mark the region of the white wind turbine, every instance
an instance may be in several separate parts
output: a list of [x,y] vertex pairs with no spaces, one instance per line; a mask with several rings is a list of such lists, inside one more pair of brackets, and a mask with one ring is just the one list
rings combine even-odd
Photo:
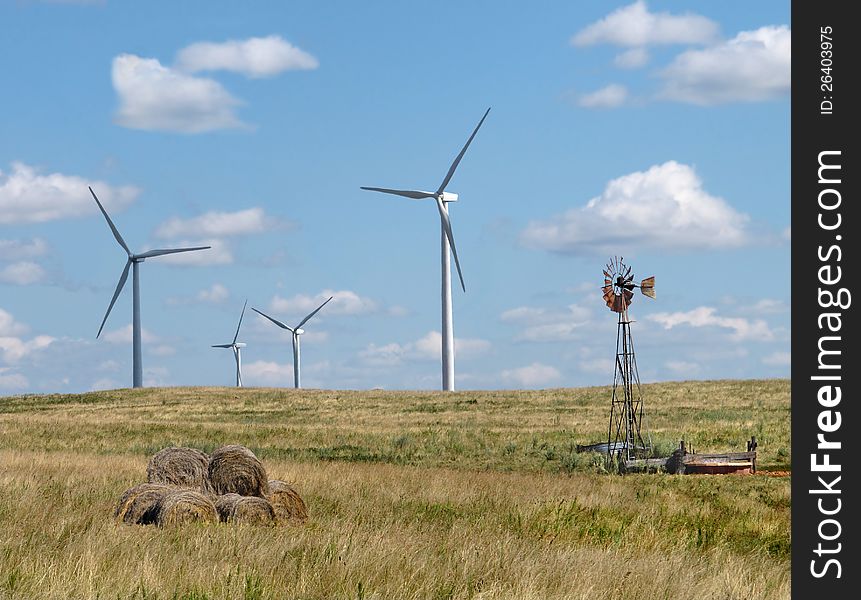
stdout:
[[465,286],[452,232],[448,211],[448,203],[458,201],[458,195],[445,190],[466,151],[489,112],[489,107],[464,146],[451,165],[445,177],[436,192],[416,190],[404,190],[362,186],[361,189],[392,194],[418,200],[429,198],[435,198],[441,221],[441,263],[442,281],[441,288],[442,310],[442,386],[445,391],[454,391],[454,342],[452,310],[450,254],[453,254],[462,289],[465,293]]
[[236,387],[242,387],[241,370],[241,348],[246,347],[246,344],[237,342],[239,332],[247,303],[247,298],[242,310],[236,332],[232,342],[228,344],[213,345],[212,348],[228,348],[232,349],[235,357],[236,365]]
[[97,334],[98,338],[113,307],[127,280],[130,266],[133,270],[133,388],[142,387],[142,366],[140,304],[139,277],[139,264],[149,258],[170,254],[207,249],[211,246],[168,249],[156,249],[138,254],[133,254],[98,199],[91,187],[88,188],[91,193],[108,224],[116,240],[127,254],[128,258],[126,264]]
[[300,338],[305,332],[301,327],[328,303],[334,296],[330,296],[327,300],[300,321],[296,326],[291,328],[282,322],[252,307],[252,310],[271,321],[278,326],[291,332],[293,345],[294,371],[294,388],[301,388],[300,371]]

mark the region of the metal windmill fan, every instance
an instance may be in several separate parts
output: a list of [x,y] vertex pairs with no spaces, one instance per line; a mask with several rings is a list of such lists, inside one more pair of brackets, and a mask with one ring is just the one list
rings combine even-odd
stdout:
[[633,289],[639,287],[642,293],[651,298],[656,299],[654,276],[643,279],[639,285],[633,282],[632,267],[625,265],[623,257],[615,257],[608,262],[603,271],[604,278],[603,299],[610,310],[619,313],[624,312],[632,302],[634,296]]

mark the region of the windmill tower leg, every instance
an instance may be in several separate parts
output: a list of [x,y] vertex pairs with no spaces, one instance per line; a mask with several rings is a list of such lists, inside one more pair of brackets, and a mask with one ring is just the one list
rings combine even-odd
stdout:
[[133,322],[132,326],[133,334],[133,387],[138,388],[142,387],[142,362],[141,339],[140,297],[139,284],[139,261],[133,261]]
[[[454,340],[451,284],[450,245],[444,227],[441,221],[441,265],[442,285],[441,289],[442,311],[442,346],[441,350],[442,362],[442,390],[447,391],[454,391]],[[443,202],[446,211],[448,211],[448,203]]]
[[298,389],[301,387],[300,376],[300,341],[298,335],[294,334],[293,337],[294,361],[294,387]]
[[241,348],[235,348],[236,368],[236,387],[242,387],[241,372]]

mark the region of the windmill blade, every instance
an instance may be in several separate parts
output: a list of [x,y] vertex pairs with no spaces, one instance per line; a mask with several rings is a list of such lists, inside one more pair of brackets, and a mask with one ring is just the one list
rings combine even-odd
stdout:
[[97,334],[97,338],[100,336],[106,321],[127,279],[130,266],[131,266],[132,262],[131,258],[129,258],[126,263],[121,275],[119,281],[109,305]]
[[622,296],[615,296],[611,310],[619,313],[623,312],[625,307],[624,302]]
[[320,306],[311,313],[306,316],[295,328],[296,329],[300,328],[311,318],[324,307],[327,303],[333,299],[333,296],[330,296],[327,300],[323,302]]
[[634,295],[632,291],[625,289],[623,294],[625,305],[626,307],[630,305],[632,301]]
[[294,329],[290,327],[278,320],[271,317],[252,307],[252,310],[271,321],[278,326],[284,329],[288,330],[292,333],[294,333]]
[[448,213],[441,199],[437,197],[437,203],[440,217],[454,257],[457,270],[461,285],[464,292],[465,292],[465,286],[453,236]]
[[233,346],[233,344],[222,344],[218,345],[213,345],[210,347],[217,348],[225,348],[225,349],[234,347]]
[[236,331],[235,335],[233,339],[233,344],[235,344],[238,337],[239,329],[240,331],[241,324],[247,304],[247,298],[246,300],[241,313],[239,322]]
[[149,258],[163,255],[208,249],[212,246],[204,246],[202,247],[193,247],[173,249],[155,249],[134,256],[134,258]]
[[401,196],[413,199],[419,199],[432,198],[436,196],[436,193],[417,190],[405,190],[360,186],[360,189],[371,191],[375,191],[390,194]]
[[605,277],[606,278],[604,279],[609,281],[611,278],[611,276],[609,272],[605,269],[602,271]]
[[96,195],[89,185],[88,188],[112,231],[115,238],[121,246],[127,253],[129,257],[133,256],[130,250],[104,208],[98,199]]
[[657,298],[656,297],[655,288],[655,278],[656,277],[652,276],[642,280],[640,286],[641,292],[645,295],[653,299]]
[[443,181],[440,185],[437,191],[437,195],[443,192],[450,181],[461,160],[470,144],[490,111],[490,107],[489,107],[474,130],[464,146],[451,165]]

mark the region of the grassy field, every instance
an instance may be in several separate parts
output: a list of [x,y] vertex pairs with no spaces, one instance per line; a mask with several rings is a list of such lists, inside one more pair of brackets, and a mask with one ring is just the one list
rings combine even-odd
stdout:
[[[575,445],[606,439],[608,388],[453,393],[206,388],[116,390],[78,395],[20,396],[0,399],[0,598],[208,599],[445,598],[771,599],[789,597],[790,509],[789,477],[735,476],[607,475],[600,460],[574,452]],[[311,520],[303,527],[192,526],[171,530],[114,524],[111,511],[122,490],[145,479],[147,456],[168,445],[188,445],[208,451],[227,443],[247,444],[261,458],[271,476],[294,482],[308,504]],[[661,383],[644,386],[648,428],[656,447],[670,451],[682,437],[698,451],[742,450],[751,434],[759,438],[759,469],[789,469],[790,387],[788,380]]]

